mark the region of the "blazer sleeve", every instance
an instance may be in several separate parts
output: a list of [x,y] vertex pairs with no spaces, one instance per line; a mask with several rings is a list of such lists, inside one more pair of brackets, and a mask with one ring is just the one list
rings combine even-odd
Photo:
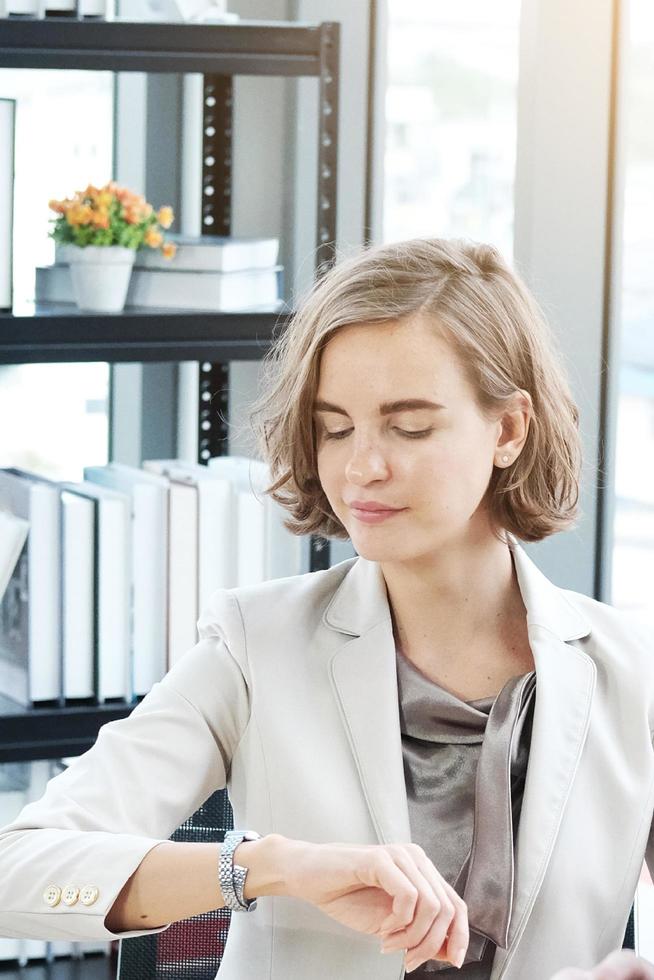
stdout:
[[[49,782],[42,798],[25,806],[15,821],[0,829],[0,935],[7,937],[74,940],[123,938],[163,931],[169,926],[113,934],[103,922],[120,890],[150,850],[169,837],[215,790],[225,787],[233,754],[250,718],[249,679],[236,600],[228,591],[212,597],[212,610],[199,621],[200,640],[167,673],[125,719],[103,725],[94,746]],[[216,613],[234,624],[234,642],[216,622]]]

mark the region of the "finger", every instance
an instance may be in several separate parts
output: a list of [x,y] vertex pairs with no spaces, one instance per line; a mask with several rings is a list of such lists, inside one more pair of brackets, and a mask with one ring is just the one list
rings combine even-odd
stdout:
[[[418,857],[415,862],[423,875],[430,883],[436,895],[441,896],[441,902],[447,905],[448,899],[452,906],[448,915],[439,915],[437,919],[439,926],[439,930],[434,930],[430,938],[430,949],[434,949],[433,942],[440,933],[441,943],[435,955],[431,954],[425,957],[447,960],[458,966],[465,956],[469,942],[469,927],[466,905],[454,889],[442,877],[430,861]],[[407,928],[383,936],[384,941],[383,949],[389,948],[386,940],[392,939],[393,944],[390,948],[407,948],[412,951],[411,937]],[[441,948],[447,936],[447,949],[444,953]]]
[[443,940],[454,911],[443,886],[443,882],[439,876],[433,886],[409,853],[401,852],[394,855],[396,862],[418,890],[418,898],[412,922],[384,941],[383,948],[389,950],[405,948],[412,949],[420,944],[437,919],[442,927]]
[[418,899],[418,891],[413,882],[396,863],[392,856],[386,850],[379,850],[374,862],[366,867],[366,871],[372,870],[371,880],[364,883],[380,887],[392,898],[392,911],[382,925],[387,929],[398,930],[403,928],[413,920]]
[[413,969],[417,966],[433,959],[440,960],[447,959],[442,952],[442,948],[446,939],[447,925],[443,915],[439,915],[434,921],[421,942],[415,947],[407,947],[407,969]]
[[447,930],[447,947],[445,955],[437,958],[445,958],[455,965],[459,965],[461,954],[465,957],[469,943],[469,926],[467,908],[465,903],[451,885],[443,879],[431,862],[425,861],[426,867],[424,873],[429,877],[434,887],[437,879],[441,881],[446,894],[453,906],[454,913]]

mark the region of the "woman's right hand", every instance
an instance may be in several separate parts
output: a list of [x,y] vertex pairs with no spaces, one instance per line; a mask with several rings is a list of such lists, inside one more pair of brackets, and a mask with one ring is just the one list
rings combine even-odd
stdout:
[[339,922],[355,930],[377,936],[383,940],[382,951],[407,950],[406,969],[412,970],[429,959],[448,960],[458,967],[462,964],[469,940],[466,904],[439,873],[422,848],[418,844],[360,845],[333,843],[317,844],[289,839],[286,869],[286,894],[308,901]]

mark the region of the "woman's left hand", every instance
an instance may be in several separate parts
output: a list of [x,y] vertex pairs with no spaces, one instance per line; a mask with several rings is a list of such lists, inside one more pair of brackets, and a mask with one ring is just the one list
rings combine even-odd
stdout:
[[602,961],[590,970],[586,971],[575,968],[567,968],[556,973],[550,980],[654,980],[654,964],[636,955],[631,950],[615,950]]

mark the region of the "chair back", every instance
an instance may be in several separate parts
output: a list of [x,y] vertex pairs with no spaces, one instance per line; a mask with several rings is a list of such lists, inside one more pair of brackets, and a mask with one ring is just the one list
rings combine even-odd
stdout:
[[[214,980],[221,961],[232,912],[223,908],[172,923],[164,932],[138,937],[122,939],[119,944],[117,980]],[[176,830],[170,839],[174,841],[201,842],[222,842],[226,831],[233,828],[233,815],[227,792],[224,788],[215,792],[190,818]]]

